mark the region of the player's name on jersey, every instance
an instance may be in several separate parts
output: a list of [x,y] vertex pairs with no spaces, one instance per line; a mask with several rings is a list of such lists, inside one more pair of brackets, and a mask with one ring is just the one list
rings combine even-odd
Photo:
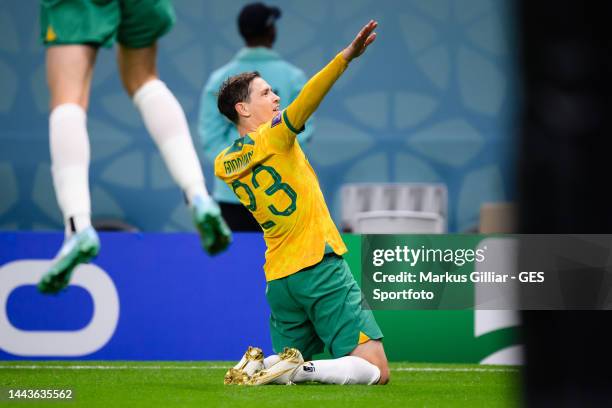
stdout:
[[244,168],[251,162],[253,151],[251,151],[234,159],[228,160],[223,162],[225,171],[227,175],[237,172]]

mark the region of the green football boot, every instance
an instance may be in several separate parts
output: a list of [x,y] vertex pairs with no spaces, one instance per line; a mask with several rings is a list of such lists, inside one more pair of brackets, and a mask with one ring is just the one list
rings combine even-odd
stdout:
[[96,257],[100,249],[100,242],[97,233],[93,227],[89,227],[74,235],[65,241],[53,264],[47,273],[43,276],[38,285],[38,290],[43,293],[48,294],[56,294],[68,285],[75,267],[80,264],[85,263]]
[[217,254],[223,251],[228,247],[232,240],[231,232],[221,215],[220,209],[216,202],[210,197],[195,197],[191,204],[191,209],[194,223],[199,233],[201,240],[201,244],[208,254],[213,255]]

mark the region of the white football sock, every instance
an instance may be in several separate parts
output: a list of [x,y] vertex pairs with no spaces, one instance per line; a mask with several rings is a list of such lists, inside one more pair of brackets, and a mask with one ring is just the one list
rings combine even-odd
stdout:
[[278,354],[274,354],[265,358],[263,362],[265,370],[266,369],[267,369],[281,360],[280,356]]
[[380,376],[380,372],[379,368],[362,358],[353,356],[347,356],[336,359],[322,360],[318,360],[306,362],[297,370],[293,380],[294,383],[313,381],[328,384],[365,384],[369,385],[376,384],[379,380]]
[[158,79],[154,79],[141,86],[134,94],[133,101],[140,112],[146,127],[159,149],[164,160],[172,176],[181,189],[185,192],[190,203],[195,196],[208,196],[200,163],[194,147],[185,115],[178,101],[162,81]]
[[86,124],[86,112],[77,104],[67,103],[55,107],[50,114],[49,121],[49,127],[52,176],[57,200],[63,215],[67,237],[73,233],[73,227],[76,233],[91,225],[91,207],[88,176],[90,157],[90,148]]

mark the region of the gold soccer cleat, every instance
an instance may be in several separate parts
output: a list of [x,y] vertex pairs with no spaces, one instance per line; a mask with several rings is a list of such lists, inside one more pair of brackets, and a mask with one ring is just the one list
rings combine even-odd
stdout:
[[252,375],[264,368],[263,362],[264,356],[262,350],[259,348],[249,346],[247,350],[239,362],[232,368],[228,370],[224,377],[224,384],[245,384]]
[[233,369],[235,368],[230,368],[227,372],[224,377],[224,384],[227,385],[231,384],[240,385],[244,384],[249,380],[249,376],[241,370]]
[[279,384],[291,384],[296,370],[305,362],[299,350],[292,348],[285,348],[283,352],[279,353],[280,360],[278,362],[267,369],[260,370],[251,376],[245,385],[264,385],[273,382]]

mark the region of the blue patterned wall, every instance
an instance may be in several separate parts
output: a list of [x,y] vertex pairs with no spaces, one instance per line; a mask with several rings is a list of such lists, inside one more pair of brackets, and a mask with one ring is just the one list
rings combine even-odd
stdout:
[[[276,2],[283,10],[276,49],[290,61],[312,75],[340,50],[369,18],[379,19],[378,40],[364,57],[349,68],[318,111],[315,138],[306,150],[317,172],[334,217],[339,221],[340,187],[345,182],[445,182],[449,189],[449,230],[462,231],[477,224],[480,202],[512,199],[512,122],[516,97],[510,12],[505,2],[485,0],[297,0]],[[38,42],[38,2],[3,1],[0,6],[0,229],[44,230],[61,228],[61,217],[52,188],[47,131],[47,99],[43,49]],[[120,86],[112,50],[101,50],[96,67],[88,123],[92,147],[91,184],[94,218],[121,218],[146,231],[193,230],[179,190],[174,185],[135,108]],[[209,73],[232,57],[242,44],[235,27],[235,15],[245,1],[211,0],[175,0],[178,24],[160,43],[159,64],[161,75],[178,97],[187,114],[194,136],[200,90]],[[211,163],[204,163],[210,189],[213,175]]]

